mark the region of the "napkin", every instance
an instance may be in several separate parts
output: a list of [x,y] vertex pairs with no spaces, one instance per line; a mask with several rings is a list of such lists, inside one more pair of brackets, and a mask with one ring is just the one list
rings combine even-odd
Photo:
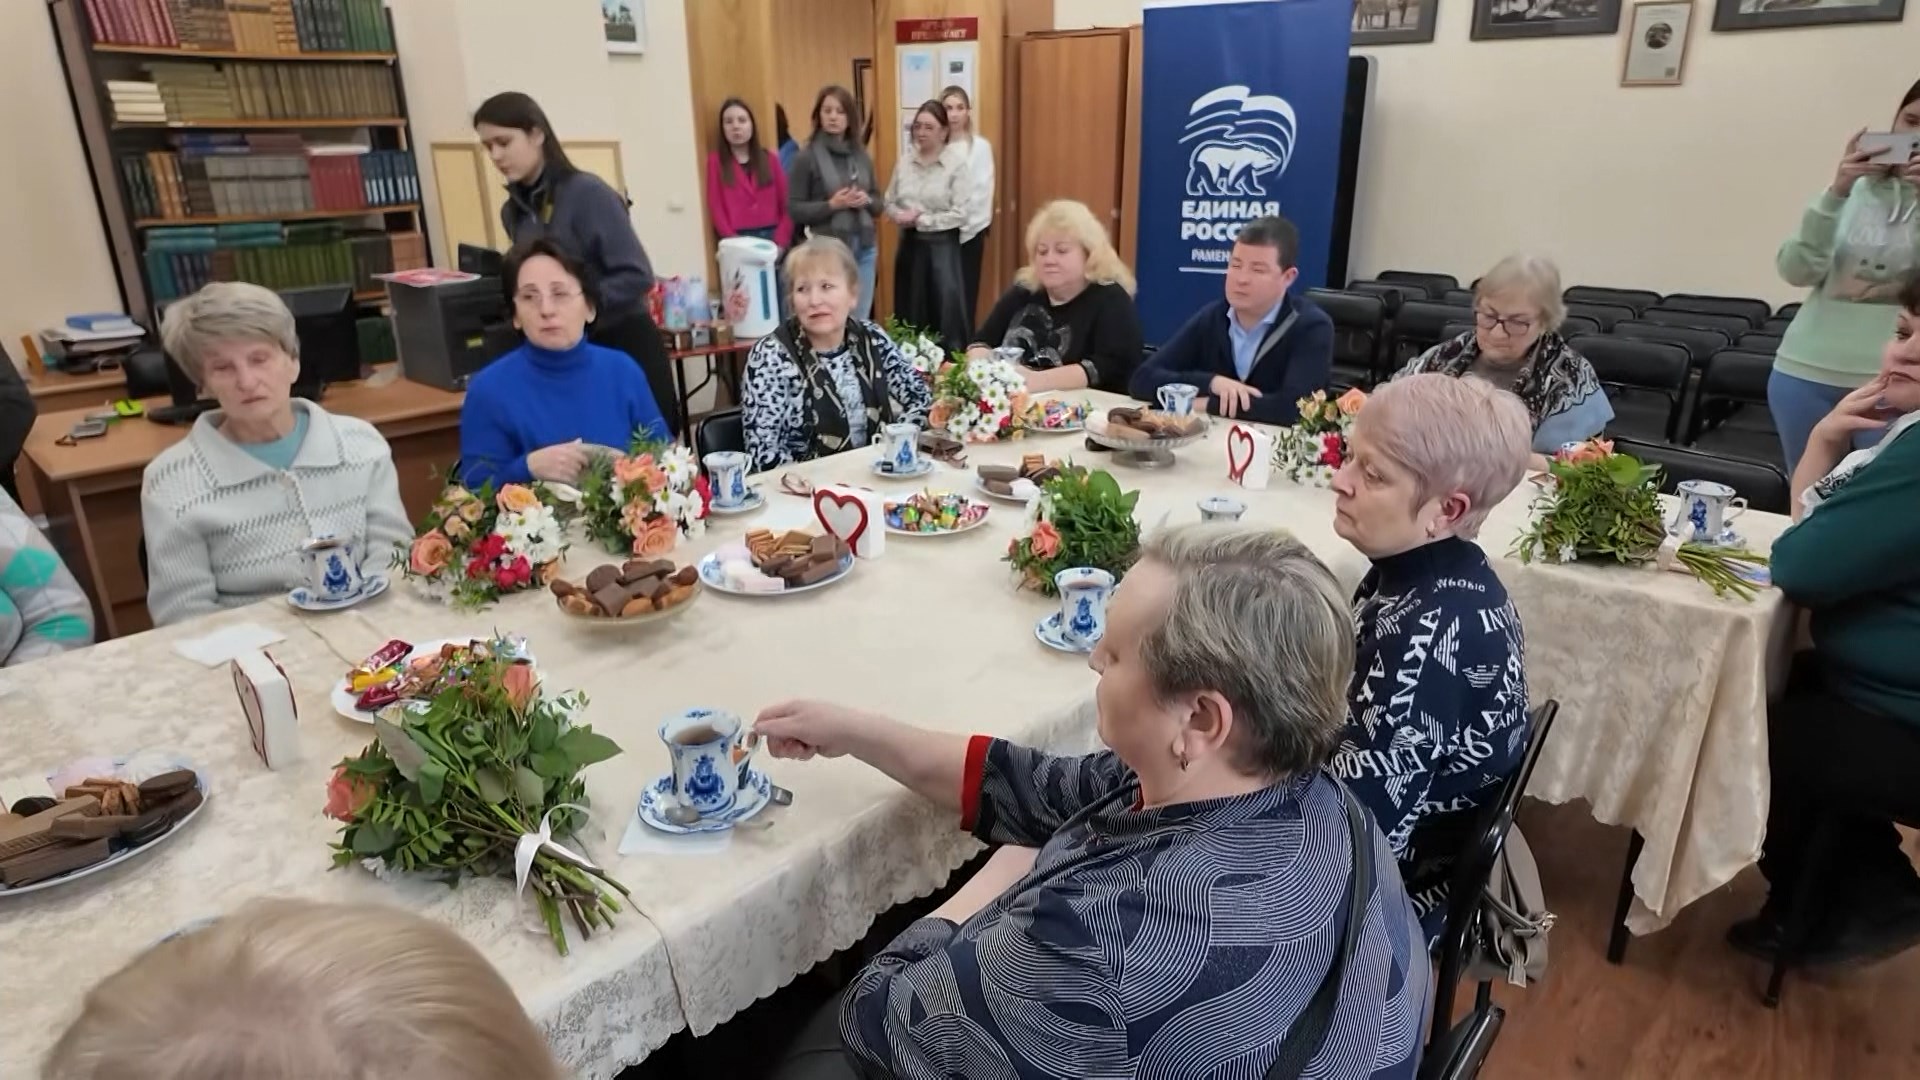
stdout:
[[241,623],[224,627],[201,637],[179,640],[172,647],[178,655],[209,668],[224,665],[243,654],[255,651],[285,639],[281,633],[255,623]]
[[709,833],[689,834],[667,834],[646,826],[635,813],[630,815],[627,828],[618,848],[620,856],[643,855],[694,855],[724,853],[730,846],[732,830]]
[[885,551],[885,514],[883,497],[873,490],[836,484],[816,489],[813,499],[815,514],[820,525],[829,533],[846,542],[856,557],[864,559],[879,558]]
[[1226,446],[1229,479],[1248,489],[1263,490],[1268,486],[1274,443],[1272,436],[1248,425],[1234,424],[1225,440]]

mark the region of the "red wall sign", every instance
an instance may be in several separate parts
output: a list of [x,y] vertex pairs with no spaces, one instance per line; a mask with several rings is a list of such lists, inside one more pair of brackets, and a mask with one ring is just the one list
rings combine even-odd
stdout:
[[978,17],[952,17],[947,18],[906,19],[896,20],[896,44],[924,44],[959,41],[974,41],[979,39]]

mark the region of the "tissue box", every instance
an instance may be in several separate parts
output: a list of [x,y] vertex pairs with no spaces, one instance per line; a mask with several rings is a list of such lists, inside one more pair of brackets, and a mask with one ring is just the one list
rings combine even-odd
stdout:
[[289,681],[283,669],[266,652],[252,651],[236,657],[230,665],[235,687],[248,724],[252,745],[268,768],[277,769],[300,761],[302,752],[297,720],[297,709]]
[[1248,489],[1263,490],[1268,486],[1271,471],[1274,440],[1271,436],[1255,428],[1236,423],[1229,431],[1226,441],[1229,479]]

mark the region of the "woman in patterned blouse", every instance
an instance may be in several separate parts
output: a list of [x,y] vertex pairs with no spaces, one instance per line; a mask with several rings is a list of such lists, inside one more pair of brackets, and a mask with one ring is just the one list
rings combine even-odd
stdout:
[[794,247],[784,263],[791,290],[793,316],[751,349],[746,364],[741,405],[745,438],[756,472],[868,445],[883,424],[898,422],[924,423],[932,401],[928,385],[877,324],[850,317],[858,295],[858,267],[850,250],[837,239],[818,235]]
[[1341,785],[1324,769],[1346,719],[1344,690],[1353,655],[1349,613],[1330,570],[1287,534],[1242,526],[1188,525],[1155,536],[1112,599],[1107,630],[1095,649],[1097,730],[1109,750],[1072,758],[989,738],[923,730],[846,708],[806,702],[772,706],[755,723],[776,757],[856,756],[954,814],[981,840],[1006,845],[933,914],[914,923],[855,978],[839,1006],[839,1042],[789,1057],[792,1074],[1035,1080],[1098,1077],[1264,1077],[1328,973],[1345,927],[1358,857],[1371,860],[1374,883],[1326,1032],[1303,1075],[1344,1080],[1414,1076],[1425,1018],[1430,966],[1416,920],[1385,840],[1369,825],[1356,853]]

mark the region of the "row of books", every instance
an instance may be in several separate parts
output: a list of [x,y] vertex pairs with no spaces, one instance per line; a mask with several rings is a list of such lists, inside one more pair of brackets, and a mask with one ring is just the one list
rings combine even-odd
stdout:
[[303,52],[392,52],[393,44],[383,0],[86,0],[86,9],[96,43],[229,51],[295,54]]
[[[325,65],[241,62],[218,63],[155,62],[145,65],[162,107],[162,120],[169,122],[210,122],[253,119],[270,120],[385,118],[398,115],[398,97],[391,67],[368,65]],[[108,85],[118,121],[128,122],[122,104],[151,102],[154,93],[141,90],[139,82],[115,81]]]
[[135,216],[144,219],[177,219],[197,217],[344,211],[416,203],[421,197],[412,152],[394,150],[312,154],[296,143],[290,151],[243,145],[207,153],[193,148],[124,155],[121,160],[122,175]]
[[328,285],[351,285],[356,292],[372,292],[383,287],[375,275],[426,266],[424,237],[418,233],[344,232],[333,224],[289,223],[263,225],[172,228],[150,232],[143,258],[154,303],[163,303],[190,294],[211,281],[248,281],[276,290]]

